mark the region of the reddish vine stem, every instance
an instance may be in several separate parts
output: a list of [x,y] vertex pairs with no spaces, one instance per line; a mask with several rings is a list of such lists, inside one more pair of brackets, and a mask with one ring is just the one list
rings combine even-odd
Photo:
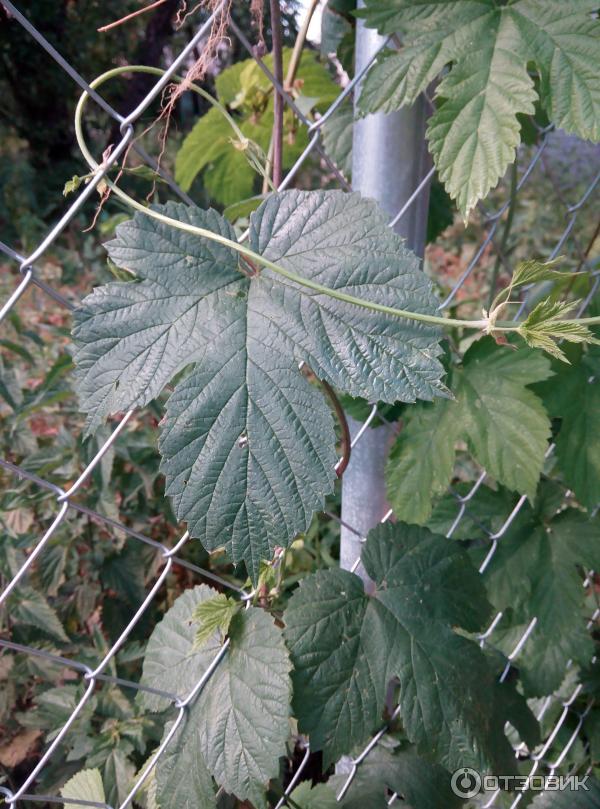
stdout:
[[[284,102],[281,94],[275,91],[274,96],[273,148],[272,167],[272,177],[275,187],[279,186],[282,181],[283,122]],[[283,86],[283,52],[281,18],[279,0],[270,0],[273,55],[273,73],[278,83]]]
[[349,463],[351,452],[351,437],[345,413],[341,404],[334,390],[330,384],[324,380],[319,380],[319,382],[330,401],[338,420],[341,431],[341,442],[342,456],[336,467],[337,478],[341,478]]
[[319,386],[327,397],[339,423],[341,434],[341,450],[342,454],[335,468],[337,477],[341,478],[349,463],[351,454],[351,436],[347,421],[345,412],[333,387],[326,381],[318,377],[312,370],[306,362],[302,362],[300,367],[303,374],[308,381],[315,383]]

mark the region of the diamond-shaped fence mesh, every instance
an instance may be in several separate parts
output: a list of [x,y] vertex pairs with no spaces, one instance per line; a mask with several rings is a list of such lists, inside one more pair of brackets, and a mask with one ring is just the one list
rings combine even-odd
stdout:
[[[116,676],[111,664],[175,568],[181,567],[198,577],[235,592],[249,604],[249,594],[223,578],[180,557],[180,552],[190,536],[185,531],[172,548],[77,501],[76,496],[116,441],[126,441],[133,410],[123,416],[111,434],[69,488],[64,489],[23,467],[0,458],[0,464],[7,474],[29,482],[34,488],[51,493],[55,500],[54,518],[0,595],[0,606],[23,585],[31,568],[40,560],[70,511],[86,515],[112,532],[119,531],[131,542],[142,543],[154,550],[158,559],[156,580],[118,637],[96,666],[11,641],[9,637],[0,637],[0,647],[15,654],[36,657],[79,675],[85,690],[24,781],[13,791],[0,785],[0,791],[9,805],[24,801],[108,807],[105,803],[35,793],[36,780],[52,759],[101,684],[108,683],[137,691],[147,691],[170,699],[177,713],[169,732],[138,775],[119,809],[130,805],[186,718],[188,706],[196,699],[229,650],[226,641],[202,677],[188,694],[165,693]],[[20,281],[0,309],[0,322],[17,306],[20,298],[33,284],[60,305],[72,310],[73,304],[41,278],[35,264],[61,235],[109,171],[131,145],[151,168],[157,169],[156,161],[134,139],[135,125],[151,103],[159,97],[174,75],[187,63],[196,48],[201,48],[211,27],[213,17],[205,21],[137,107],[126,116],[120,115],[91,87],[12,3],[5,0],[3,4],[12,17],[28,31],[36,45],[45,49],[49,55],[119,126],[122,137],[61,217],[30,255],[24,256],[0,241],[0,251],[19,264]],[[591,702],[581,709],[578,700],[583,685],[578,684],[565,696],[554,695],[539,701],[536,715],[540,721],[554,710],[558,713],[540,749],[528,751],[523,744],[514,755],[530,761],[530,774],[553,774],[560,768],[577,740]],[[314,121],[306,117],[260,58],[257,63],[309,133],[309,144],[286,176],[279,189],[288,188],[309,156],[316,154],[341,187],[348,190],[350,184],[323,149],[322,128],[363,77],[375,56],[344,88],[327,112]],[[579,214],[591,202],[600,179],[600,171],[593,176],[578,199],[568,202],[560,192],[550,204],[564,208],[564,228],[546,257],[553,258],[570,249],[582,263],[587,259],[586,241],[592,234],[576,232]],[[440,309],[453,305],[489,250],[495,251],[501,262],[507,261],[496,235],[511,202],[507,199],[492,213],[479,206],[484,235],[463,272],[455,280]],[[548,151],[554,132],[549,128],[541,132],[537,145],[520,155],[516,194],[524,190]],[[337,796],[338,802],[348,793],[360,767],[400,713],[397,707],[390,719],[349,764],[345,781]],[[489,541],[489,550],[479,570],[482,574],[494,561],[495,551],[526,502],[523,495],[496,531],[483,527]],[[465,516],[487,476],[483,469],[467,494],[455,494],[456,516],[446,535],[450,539]],[[389,226],[396,226],[427,189],[435,171],[431,169],[391,220]],[[534,614],[509,656],[502,681],[536,629],[537,618]],[[276,809],[285,804],[287,798],[301,779],[309,761],[309,743],[304,741],[305,753]],[[375,405],[353,441],[353,447],[364,438],[375,419],[386,421]],[[256,59],[251,43],[234,23],[231,32]],[[480,639],[481,647],[488,642],[503,616],[500,612]],[[159,169],[173,192],[185,201],[191,201],[167,173]],[[600,283],[599,269],[591,290],[580,309],[580,315],[592,300]],[[556,741],[563,728],[573,726],[573,732],[557,750]],[[483,806],[490,807],[499,799],[499,791],[487,796]],[[593,571],[589,571],[583,585],[586,589],[593,585]],[[599,608],[589,617],[588,630],[598,620]],[[510,808],[518,806],[524,795],[515,794]],[[392,793],[388,803],[402,802],[402,797]],[[527,304],[529,290],[525,291],[519,315]],[[338,514],[326,513],[331,519],[343,523]],[[344,527],[362,537],[350,524]],[[548,458],[555,448],[551,443],[547,451]],[[391,509],[384,517],[384,522],[393,516]]]

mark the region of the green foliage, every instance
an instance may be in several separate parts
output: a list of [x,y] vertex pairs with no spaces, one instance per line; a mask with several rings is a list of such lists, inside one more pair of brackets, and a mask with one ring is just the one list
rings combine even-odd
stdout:
[[560,427],[556,440],[556,452],[560,471],[566,484],[573,490],[582,504],[591,511],[596,507],[600,499],[600,387],[597,380],[600,374],[600,358],[596,349],[572,357],[573,363],[571,367],[561,364],[555,368],[557,374],[552,385],[546,384],[539,387],[549,415],[560,420]]
[[536,796],[531,805],[532,809],[594,809],[600,803],[600,783],[595,777],[591,776],[587,781],[588,790],[580,789],[576,791],[568,790],[560,792],[545,792]]
[[[306,361],[317,377],[350,394],[392,402],[445,395],[436,327],[372,313],[303,288],[243,262],[233,250],[178,231],[139,215],[117,228],[117,239],[107,245],[112,261],[136,273],[140,283],[117,283],[96,289],[75,313],[77,388],[91,429],[99,426],[107,414],[148,403],[179,373],[194,362],[194,368],[178,385],[169,400],[160,445],[167,485],[178,518],[187,520],[191,531],[209,551],[224,546],[234,562],[243,561],[255,581],[262,559],[270,559],[276,547],[287,547],[297,533],[305,530],[334,483],[335,445],[332,417],[322,396],[297,369],[300,360]],[[401,304],[411,311],[432,312],[436,306],[429,281],[419,270],[417,260],[390,229],[374,203],[343,193],[290,191],[268,198],[251,217],[249,244],[260,255],[330,287],[382,303]],[[234,239],[232,227],[216,213],[169,203],[165,213]]]
[[577,308],[577,302],[560,302],[545,300],[538,303],[519,327],[519,333],[531,347],[541,349],[563,361],[568,361],[564,352],[554,341],[560,340],[575,343],[600,343],[600,341],[592,335],[588,326],[564,319],[565,315]]
[[[188,721],[180,727],[160,758],[155,771],[156,785],[156,801],[158,809],[167,809],[172,806],[178,809],[195,809],[200,806],[204,809],[217,809],[216,791],[214,783],[201,752],[201,727],[199,722],[194,726],[189,725],[193,718],[189,717]],[[168,735],[173,726],[169,723],[165,726],[164,739]]]
[[348,74],[352,75],[354,64],[354,38],[355,26],[354,11],[356,7],[356,0],[328,0],[323,9],[321,27],[321,41],[320,48],[323,55],[336,54],[343,68]]
[[68,805],[86,805],[77,803],[76,799],[81,799],[84,801],[92,801],[100,803],[105,803],[106,799],[101,774],[98,769],[88,769],[76,773],[64,786],[61,790],[61,797],[70,799]]
[[312,749],[322,749],[328,763],[365,741],[381,721],[388,682],[395,676],[399,678],[401,718],[405,732],[416,747],[451,770],[461,765],[506,772],[514,770],[514,758],[502,729],[507,720],[515,721],[516,692],[508,699],[478,645],[453,631],[456,626],[473,633],[483,628],[490,612],[480,577],[461,548],[423,529],[402,525],[383,525],[371,531],[362,554],[363,566],[376,587],[370,598],[365,594],[362,581],[354,574],[341,570],[324,571],[304,580],[290,602],[285,614],[285,633],[293,664],[294,706],[301,730],[310,734]]
[[[323,146],[327,154],[331,157],[338,167],[347,178],[351,178],[352,166],[352,146],[354,119],[354,112],[352,103],[347,100],[322,125]],[[454,207],[450,198],[437,178],[433,178],[430,188],[426,241],[428,244],[434,242],[441,233],[454,222]]]
[[241,607],[241,603],[220,593],[209,600],[200,602],[195,609],[193,615],[194,621],[200,624],[196,632],[194,643],[194,648],[199,649],[212,637],[215,631],[219,631],[223,639],[227,636],[231,622]]
[[[188,191],[197,175],[203,171],[203,182],[212,200],[228,206],[252,195],[256,174],[243,151],[235,142],[231,125],[217,108],[213,108],[198,120],[177,153],[175,169],[176,180],[184,190]],[[219,101],[230,108],[244,136],[264,153],[268,152],[273,122],[273,87],[268,78],[252,58],[224,70],[217,78],[216,87]],[[333,102],[339,90],[326,69],[311,52],[304,52],[292,94],[300,106],[323,111]],[[306,133],[289,109],[285,112],[283,162],[284,168],[289,168],[308,144]],[[290,62],[292,49],[283,49],[284,73]],[[264,59],[268,69],[273,70],[273,57],[269,55]]]
[[322,126],[323,145],[326,152],[333,160],[346,177],[350,177],[352,168],[352,146],[354,115],[353,106],[349,103],[343,103]]
[[[559,360],[569,362],[565,353],[559,346],[558,341],[577,343],[595,344],[599,342],[587,324],[564,319],[565,315],[578,308],[581,302],[575,301],[558,301],[554,295],[538,302],[517,328],[517,332],[531,347],[542,349]],[[572,284],[578,274],[561,271],[555,269],[561,258],[544,263],[534,260],[525,261],[518,264],[508,286],[497,294],[490,308],[488,332],[495,333],[497,321],[515,301],[510,300],[513,290],[521,286],[547,281]]]
[[459,441],[465,442],[471,455],[495,479],[510,489],[534,497],[550,435],[550,422],[541,400],[527,386],[551,377],[550,362],[537,353],[523,350],[514,353],[503,347],[497,347],[490,338],[475,343],[466,353],[461,366],[452,371],[451,389],[455,398],[451,400],[441,400],[432,404],[419,403],[404,414],[404,425],[391,451],[386,474],[389,501],[399,519],[422,524],[431,516],[433,498],[443,492],[452,478],[456,446]]
[[573,509],[562,511],[551,519],[526,507],[520,514],[517,522],[501,540],[485,577],[489,598],[497,609],[504,611],[505,615],[494,638],[508,653],[522,635],[534,615],[537,619],[536,627],[520,655],[518,663],[522,682],[527,694],[533,696],[543,696],[553,693],[561,684],[569,660],[583,665],[593,657],[594,644],[585,626],[584,611],[584,592],[579,566],[595,569],[600,563],[600,548],[598,544],[599,521]]
[[335,793],[329,784],[317,784],[313,787],[310,782],[305,781],[293,790],[290,796],[292,806],[299,807],[299,809],[334,809],[338,806]]
[[[230,646],[226,655],[190,707],[188,720],[178,733],[177,744],[190,749],[224,789],[242,799],[249,799],[257,807],[265,806],[265,788],[268,780],[278,774],[278,760],[285,752],[285,744],[289,734],[290,665],[280,632],[269,615],[258,608],[251,607],[237,615],[230,628]],[[200,651],[194,645],[195,630],[189,618],[199,603],[207,603],[215,594],[209,587],[202,585],[184,592],[151,635],[145,660],[142,683],[163,690],[175,691],[184,697],[191,693],[206,672],[221,644],[217,633]],[[159,793],[165,778],[183,782],[189,778],[188,754],[169,758],[166,765],[159,763],[157,773]],[[160,709],[168,706],[168,701],[156,695],[145,693],[142,698],[149,709]],[[182,799],[190,801],[192,797],[182,784]]]
[[[541,726],[546,738],[579,681],[584,689],[544,757],[557,759],[599,688],[593,638],[585,626],[596,607],[596,586],[580,587],[587,569],[600,567],[594,510],[600,500],[598,360],[589,325],[563,319],[591,289],[589,273],[559,273],[556,263],[522,262],[492,305],[488,331],[501,341],[514,289],[532,284],[554,285],[518,328],[524,339],[554,358],[452,332],[442,365],[439,329],[360,308],[283,277],[230,248],[121,211],[100,213],[100,234],[109,235],[121,221],[108,266],[93,237],[83,237],[81,251],[56,247],[37,268],[42,278],[79,296],[101,282],[76,315],[78,383],[93,434],[85,438],[70,386],[67,318],[50,309],[42,323],[36,289],[22,299],[29,330],[13,310],[0,343],[0,414],[4,457],[66,489],[108,436],[107,415],[144,405],[77,495],[63,522],[0,616],[12,639],[96,667],[144,599],[165,558],[119,529],[77,510],[80,503],[171,546],[184,518],[202,541],[181,547],[190,567],[173,566],[123,649],[106,663],[106,673],[191,701],[184,712],[172,698],[101,682],[35,782],[35,791],[119,806],[166,736],[176,731],[135,801],[142,809],[272,807],[290,782],[307,741],[314,755],[288,803],[308,809],[386,809],[391,791],[414,809],[458,806],[448,770],[465,765],[505,772],[516,765],[509,741],[540,752],[536,713],[554,691]],[[588,3],[472,0],[422,2],[368,0],[367,17],[401,36],[407,47],[381,59],[363,93],[396,107],[443,70],[429,140],[441,173],[464,213],[502,174],[520,139],[534,141],[545,110],[555,123],[597,138],[598,95],[591,69],[599,28]],[[243,132],[235,136],[218,110],[202,115],[177,156],[177,174],[189,188],[198,176],[226,214],[171,204],[154,209],[232,240],[250,217],[249,244],[255,254],[334,291],[432,316],[437,307],[432,287],[374,205],[355,196],[319,191],[256,195],[271,136],[273,94],[268,80],[250,59],[216,75],[217,94]],[[394,422],[398,435],[387,473],[396,516],[425,526],[387,525],[371,532],[362,557],[370,582],[337,568],[339,528],[316,512],[330,495],[329,510],[339,508],[333,470],[338,432],[318,381],[331,383],[351,414],[363,419],[379,401],[378,423]],[[17,762],[10,783],[18,784],[77,706],[88,683],[42,658],[0,656],[1,755]],[[56,513],[55,494],[0,471],[0,585],[11,579]],[[29,244],[51,210],[37,199],[36,173],[18,142],[2,147],[0,213]],[[313,52],[306,51],[291,94],[306,115],[323,111],[340,89]],[[334,53],[349,73],[353,54],[354,0],[330,0],[324,14],[323,53]],[[546,253],[547,198],[522,206],[538,224],[505,243],[508,260]],[[349,100],[323,127],[324,145],[347,176],[351,173],[352,111]],[[245,562],[256,588],[247,601],[192,583],[196,564],[246,586],[244,566],[233,568],[222,549],[235,562]],[[355,755],[388,718],[392,699],[401,709],[360,764],[348,792],[336,801],[347,776],[326,771],[344,751]],[[598,763],[598,723],[593,710],[559,771]],[[429,214],[428,242],[454,222],[450,199],[439,182],[433,183]],[[307,143],[306,131],[286,112],[284,164],[289,165]],[[501,685],[498,678],[534,615],[537,623]],[[35,160],[56,148],[50,127],[38,127]],[[501,539],[483,577],[474,568],[489,551],[489,534],[501,530]],[[145,167],[124,168],[126,183],[158,178]],[[165,408],[160,444],[174,515],[166,499],[156,443]],[[504,615],[481,649],[479,636],[497,610]],[[595,267],[592,243],[584,259],[567,259],[566,267]],[[43,106],[67,95],[31,92],[32,103]],[[318,188],[329,180],[306,173],[297,184]],[[80,191],[87,176],[74,176],[65,190]],[[454,251],[457,226],[439,241]],[[3,51],[7,76],[12,72],[12,44]],[[522,492],[530,499],[507,525]],[[553,795],[532,805],[563,806]],[[87,129],[105,136],[101,117]],[[440,381],[447,368],[453,400]],[[473,490],[482,465],[489,478]],[[64,242],[78,240],[78,220]],[[68,165],[55,188],[77,170]],[[550,436],[557,447],[544,461]]]
[[[153,576],[154,551],[97,521],[71,508],[38,560],[0,612],[3,637],[96,667],[143,598],[147,582]],[[109,433],[105,428],[87,442],[80,441],[82,423],[70,386],[71,358],[65,351],[67,312],[45,302],[43,328],[37,329],[40,317],[39,299],[32,295],[4,321],[0,349],[0,455],[65,489],[97,451]],[[55,794],[77,769],[99,769],[108,801],[123,793],[148,746],[161,736],[152,717],[144,717],[136,705],[131,690],[105,685],[96,695],[36,781],[37,792]],[[2,727],[2,744],[14,767],[12,778],[18,780],[35,765],[41,751],[68,717],[85,691],[74,672],[40,659],[4,654],[0,668],[0,723]],[[107,516],[122,520],[127,513],[133,527],[147,531],[146,519],[162,519],[162,538],[168,539],[174,531],[173,520],[165,507],[157,477],[158,456],[148,414],[135,421],[135,439],[107,453],[92,475],[92,483],[79,502]],[[0,473],[0,525],[3,537],[0,549],[0,590],[5,587],[56,515],[55,493],[33,485],[3,469]],[[109,671],[127,679],[135,679],[149,623],[157,619],[154,608],[134,631],[127,652],[117,656]],[[87,242],[88,255],[95,271],[103,272]],[[61,253],[66,267],[70,258]]]
[[[413,102],[449,63],[451,67],[436,87],[437,109],[430,118],[427,135],[439,176],[465,218],[504,174],[515,155],[520,139],[520,114],[534,115],[537,97],[552,122],[569,132],[594,141],[600,140],[600,94],[594,68],[600,57],[600,24],[592,13],[598,8],[594,0],[523,0],[500,4],[490,0],[454,0],[414,3],[410,0],[367,0],[365,9],[357,13],[382,33],[400,33],[406,45],[399,51],[385,51],[365,80],[361,96],[363,112],[390,111]],[[529,64],[535,65],[539,79],[538,90],[528,71]]]
[[[369,755],[361,765],[356,778],[340,804],[345,809],[384,809],[389,804],[386,789],[404,796],[408,804],[419,809],[437,809],[442,806],[452,809],[463,804],[450,790],[450,773],[430,760],[418,756],[413,748],[405,742],[399,744],[386,738]],[[347,778],[343,775],[336,775],[329,779],[328,784],[337,791]]]

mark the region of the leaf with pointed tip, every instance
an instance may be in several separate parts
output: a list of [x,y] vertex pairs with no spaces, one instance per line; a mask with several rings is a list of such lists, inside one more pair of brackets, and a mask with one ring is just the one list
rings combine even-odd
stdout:
[[473,207],[503,176],[521,140],[519,114],[533,114],[538,95],[526,68],[534,62],[540,76],[540,101],[553,123],[567,131],[595,141],[600,137],[600,90],[594,74],[600,53],[600,24],[591,13],[597,9],[594,0],[517,0],[503,5],[490,0],[366,0],[366,7],[358,14],[382,33],[401,33],[406,44],[400,51],[384,51],[365,80],[359,104],[364,112],[391,111],[413,102],[448,64],[451,68],[436,88],[437,108],[430,120],[427,137],[440,177],[465,218]]
[[567,271],[562,271],[555,269],[561,260],[557,259],[543,262],[534,259],[520,262],[517,266],[510,281],[510,289],[527,284],[538,283],[542,281],[559,281],[567,279],[571,279],[577,274]]
[[[437,87],[436,96],[441,100],[429,123],[426,136],[440,178],[466,220],[479,200],[484,198],[504,175],[508,166],[514,161],[520,140],[519,114],[534,114],[536,97],[533,81],[529,76],[524,61],[519,59],[518,44],[512,25],[502,25],[502,15],[495,15],[489,20],[484,36],[473,40],[473,47],[468,55],[464,55]],[[476,38],[483,33],[479,27],[473,32]]]
[[32,587],[23,586],[8,600],[12,623],[21,624],[34,627],[63,643],[69,643],[69,639],[55,609],[50,604],[43,594]]
[[460,404],[451,400],[441,400],[436,404],[419,403],[406,413],[403,427],[390,452],[386,467],[386,478],[389,502],[398,518],[410,523],[423,524],[431,514],[433,498],[445,491],[452,477],[455,457],[455,446],[461,433]]
[[[198,749],[203,763],[219,785],[242,800],[247,799],[260,809],[266,807],[265,792],[269,780],[279,773],[279,758],[285,754],[289,728],[291,687],[289,673],[291,667],[281,633],[275,626],[271,617],[261,609],[252,607],[236,615],[230,626],[230,645],[221,661],[190,706],[187,721],[178,735],[178,744]],[[212,598],[216,592],[205,585],[184,592],[154,630],[149,642],[143,669],[142,684],[186,697],[197,686],[221,647],[217,634],[199,652],[194,649],[195,628],[191,617],[197,605]],[[166,707],[169,701],[155,694],[141,693],[147,707],[154,710]]]
[[513,752],[502,731],[507,715],[503,708],[503,694],[480,646],[453,631],[454,626],[476,633],[490,617],[481,579],[460,546],[415,526],[384,524],[370,532],[362,555],[363,567],[376,586],[371,598],[365,594],[361,579],[344,570],[321,571],[303,580],[285,611],[285,634],[294,667],[294,704],[300,730],[310,735],[311,749],[324,751],[326,765],[365,741],[381,722],[387,685],[394,675],[399,678],[401,719],[409,739],[450,770],[458,766],[514,770]]
[[[99,286],[75,312],[76,384],[91,429],[99,426],[108,414],[149,403],[175,376],[192,367],[171,394],[159,444],[167,486],[178,519],[187,520],[191,535],[199,538],[209,551],[224,547],[234,562],[244,561],[254,581],[262,559],[270,559],[276,547],[287,547],[298,532],[304,531],[333,488],[336,454],[332,415],[321,393],[298,371],[299,362],[306,361],[315,374],[339,390],[371,400],[412,402],[444,395],[438,328],[369,311],[298,285],[265,269],[250,278],[241,272],[237,252],[140,215],[118,227],[117,238],[107,245],[112,261],[133,271],[140,281]],[[374,202],[336,191],[290,191],[269,197],[251,217],[249,245],[265,258],[331,288],[362,298],[418,312],[434,313],[436,304],[430,283]],[[218,214],[171,203],[160,210],[177,219],[235,238],[232,227]]]

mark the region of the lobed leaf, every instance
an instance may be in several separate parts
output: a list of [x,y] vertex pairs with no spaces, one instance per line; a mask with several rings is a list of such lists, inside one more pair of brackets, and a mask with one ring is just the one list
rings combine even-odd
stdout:
[[362,112],[391,111],[413,102],[449,64],[450,68],[436,88],[437,108],[430,120],[427,136],[440,177],[466,220],[473,207],[501,178],[512,161],[521,138],[519,115],[533,113],[538,96],[527,68],[533,62],[540,76],[540,102],[552,121],[565,130],[594,141],[600,139],[600,90],[594,74],[600,55],[600,21],[591,13],[598,9],[593,0],[520,0],[502,5],[491,0],[439,0],[432,2],[366,0],[365,9],[357,13],[382,33],[399,33],[405,45],[400,51],[384,51],[364,81],[360,102]]
[[361,558],[375,589],[371,597],[365,594],[362,581],[354,574],[341,570],[322,571],[304,579],[285,611],[285,634],[293,662],[294,704],[300,730],[310,735],[311,750],[323,750],[326,765],[366,741],[381,721],[387,685],[394,676],[399,679],[401,717],[405,733],[417,747],[451,770],[458,766],[514,770],[513,752],[501,729],[514,710],[515,694],[508,702],[479,645],[452,631],[455,626],[474,633],[484,626],[489,614],[481,579],[461,547],[416,526],[384,524],[370,532]]
[[[444,395],[438,328],[371,312],[302,287],[265,269],[249,275],[233,250],[139,215],[118,227],[116,239],[106,245],[113,261],[137,274],[137,283],[113,283],[95,290],[75,313],[76,384],[90,430],[97,428],[108,414],[147,404],[173,379],[186,370],[169,399],[159,444],[167,486],[178,519],[187,520],[191,535],[199,538],[209,551],[224,547],[234,562],[244,561],[254,581],[259,573],[261,559],[270,559],[276,547],[287,547],[297,533],[306,529],[334,485],[335,441],[332,416],[322,395],[298,370],[305,361],[316,375],[341,391],[372,400],[412,402]],[[436,304],[431,285],[400,238],[391,231],[376,205],[354,193],[289,191],[267,198],[251,217],[249,243],[255,252],[321,284],[362,298],[418,312],[434,312]],[[232,227],[216,213],[170,203],[159,211],[234,239]]]
[[548,299],[539,302],[520,325],[518,332],[531,347],[542,349],[563,362],[569,362],[565,354],[555,341],[562,340],[573,343],[583,343],[600,344],[600,342],[587,325],[562,318],[577,306],[578,302],[561,302]]

